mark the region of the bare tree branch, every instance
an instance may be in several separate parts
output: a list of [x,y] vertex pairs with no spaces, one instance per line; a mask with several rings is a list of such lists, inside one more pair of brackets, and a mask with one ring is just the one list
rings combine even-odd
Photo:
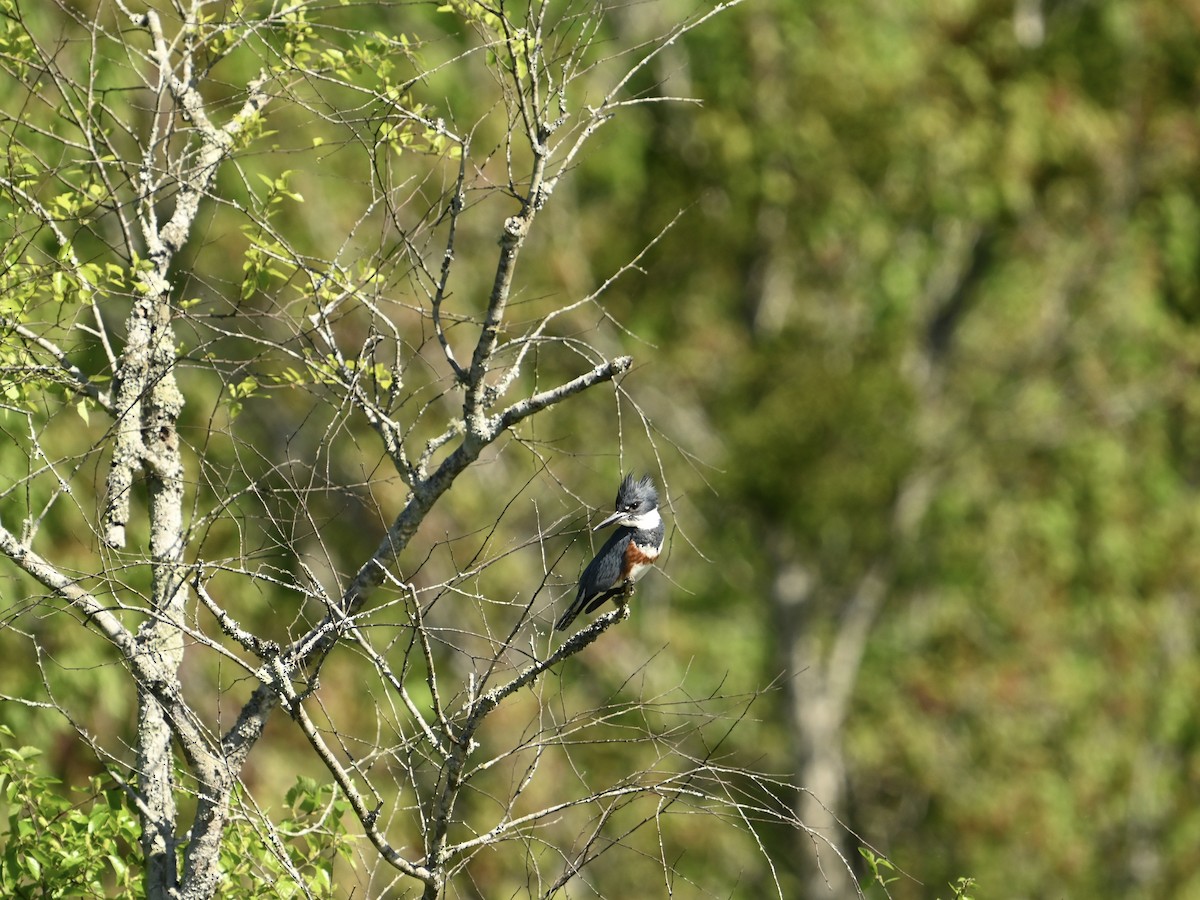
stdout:
[[[277,872],[305,897],[323,894],[293,854],[315,832],[280,828],[259,785],[241,779],[273,716],[330,775],[324,822],[355,818],[364,867],[440,899],[483,847],[540,839],[561,818],[606,825],[643,800],[662,829],[676,797],[752,828],[752,804],[708,793],[721,776],[685,748],[722,715],[687,697],[696,720],[655,731],[638,685],[607,705],[571,713],[554,675],[630,613],[619,605],[554,647],[540,622],[572,543],[558,532],[579,500],[550,462],[577,454],[579,441],[546,442],[534,418],[630,372],[634,360],[614,347],[629,334],[599,304],[621,276],[639,268],[655,240],[592,288],[557,295],[525,290],[528,239],[595,128],[633,100],[624,92],[655,55],[713,12],[602,59],[604,4],[450,4],[454,21],[476,31],[468,47],[365,29],[354,11],[312,3],[248,3],[220,10],[203,0],[143,11],[122,0],[103,0],[89,17],[62,1],[44,13],[57,33],[12,6],[13,39],[0,63],[27,87],[0,109],[11,169],[0,180],[15,226],[4,257],[17,293],[0,320],[20,381],[11,406],[28,430],[14,439],[28,461],[0,498],[27,515],[24,540],[0,526],[0,555],[62,602],[35,601],[12,612],[90,623],[113,650],[137,710],[130,747],[75,730],[127,789],[140,822],[144,888],[150,900],[207,900],[223,890],[230,837],[253,828],[258,877]],[[559,797],[545,770],[638,713],[646,717],[630,742],[647,756],[635,772]],[[533,459],[536,476],[505,474],[500,513],[463,512],[446,497],[473,466],[509,467],[518,453]],[[515,507],[527,491],[539,505],[554,483],[564,504],[545,534]],[[425,80],[464,69],[461,107],[426,97]],[[361,679],[367,703],[342,709],[345,685],[319,683],[344,667]],[[42,668],[47,704],[29,699],[30,711],[71,713]],[[528,715],[525,729],[498,742],[485,724]],[[534,590],[512,588],[501,574],[509,565],[533,573]],[[106,410],[114,421],[94,426],[80,396]],[[82,424],[61,425],[64,392]],[[309,194],[321,212],[290,216]],[[40,628],[26,633],[46,666]]]

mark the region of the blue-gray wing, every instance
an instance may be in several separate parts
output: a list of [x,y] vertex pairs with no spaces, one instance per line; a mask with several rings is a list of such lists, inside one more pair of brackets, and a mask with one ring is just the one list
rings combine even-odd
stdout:
[[632,537],[632,528],[619,528],[609,538],[581,575],[577,594],[571,605],[563,614],[555,625],[556,630],[564,630],[581,612],[593,610],[610,597],[620,593],[620,585],[625,548]]

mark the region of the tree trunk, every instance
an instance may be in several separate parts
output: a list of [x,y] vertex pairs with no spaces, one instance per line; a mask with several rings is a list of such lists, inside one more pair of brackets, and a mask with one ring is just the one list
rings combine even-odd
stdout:
[[[151,618],[138,630],[137,645],[148,667],[158,674],[160,684],[177,691],[179,687],[177,673],[183,658],[182,618],[185,593],[182,574],[183,506],[182,463],[175,423],[184,403],[174,377],[174,335],[171,326],[168,286],[164,276],[150,279],[153,290],[137,300],[130,315],[118,397],[125,398],[123,429],[127,440],[139,451],[135,456],[152,461],[144,465],[148,472],[151,585]],[[172,730],[147,684],[138,688],[139,708],[137,734],[139,789],[144,806],[142,810],[142,847],[146,862],[147,897],[172,899],[178,896],[176,816]],[[135,455],[120,459],[114,455],[114,467],[131,464]],[[119,484],[131,483],[130,477],[113,479]]]
[[794,558],[785,539],[774,540],[775,573],[770,596],[779,624],[780,645],[789,677],[787,682],[788,714],[799,790],[796,811],[807,832],[799,837],[806,897],[852,898],[860,895],[850,867],[857,855],[845,824],[846,772],[841,732],[866,643],[884,597],[887,584],[878,564],[868,570],[849,599],[837,609],[825,604],[825,616],[837,619],[832,624],[817,620],[825,591],[810,570]]

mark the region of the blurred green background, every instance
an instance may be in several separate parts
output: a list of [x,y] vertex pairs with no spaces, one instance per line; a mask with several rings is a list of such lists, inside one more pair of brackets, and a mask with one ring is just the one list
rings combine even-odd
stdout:
[[[557,454],[554,475],[591,507],[606,507],[622,470],[649,471],[661,479],[670,531],[661,573],[642,580],[632,618],[563,674],[569,697],[609,696],[633,664],[655,685],[766,693],[723,747],[733,761],[811,788],[792,800],[853,858],[865,843],[904,869],[892,897],[945,897],[957,876],[973,876],[980,898],[1200,898],[1200,658],[1197,646],[1200,552],[1200,3],[1195,0],[867,0],[838,3],[750,0],[672,45],[630,86],[633,94],[702,100],[630,106],[605,128],[554,194],[521,261],[521,297],[553,304],[585,295],[684,213],[603,303],[622,331],[586,311],[572,321],[600,347],[636,358],[618,393],[557,409],[534,427]],[[332,481],[367,483],[381,453],[363,422],[282,426],[291,401],[249,400],[239,421],[246,446],[267,447],[286,431],[289,452],[329,461]],[[346,153],[259,161],[266,172],[288,168],[305,204],[287,207],[288,224],[315,247],[333,245],[362,197]],[[543,470],[537,456],[504,451],[478,470],[436,511],[429,543],[475,534],[516,496],[537,498]],[[94,666],[96,641],[49,629],[40,635],[91,707],[86,725],[100,735],[122,735],[134,700],[115,669]],[[760,896],[770,882],[762,861],[697,817],[681,851],[728,896]],[[214,215],[196,244],[197,276],[179,283],[214,315],[222,285],[238,293],[246,238]],[[370,541],[350,528],[324,535],[350,558],[373,542],[404,496],[398,483],[333,496],[315,517],[335,526],[366,513]],[[834,893],[822,892],[808,836],[766,826],[763,835],[787,897],[850,896],[827,853],[822,859]],[[58,724],[6,702],[0,720],[48,750],[53,768],[70,779],[94,771],[94,759]],[[614,5],[602,33],[618,47],[653,37],[698,7],[682,0]],[[348,22],[443,33],[423,52],[445,58],[465,37],[429,10],[373,5],[350,8]],[[481,69],[444,72],[419,95],[453,124],[471,125]],[[284,727],[247,772],[280,796],[297,770],[320,776]],[[41,691],[28,640],[1,635],[0,680],[9,695]],[[89,572],[86,532],[66,514],[46,552]],[[520,872],[473,869],[480,897],[519,892]],[[201,429],[221,387],[194,376],[187,416]],[[284,119],[280,141],[307,148],[325,125]],[[351,702],[360,687],[325,676],[322,695],[331,707]],[[23,454],[1,454],[6,487],[27,475]],[[463,243],[492,258],[495,231],[487,222]],[[489,272],[483,263],[456,283],[461,296],[477,295]],[[602,878],[610,897],[643,891],[612,870]],[[579,543],[558,571],[564,591],[587,552]],[[524,513],[501,524],[527,537],[539,523]],[[498,584],[520,585],[530,576],[518,557]],[[555,497],[553,516],[580,512],[573,499]],[[29,588],[4,573],[7,602]],[[546,362],[546,374],[573,374],[569,361]],[[857,837],[818,820],[829,810]],[[299,449],[335,433],[336,448]],[[203,452],[232,454],[217,438]],[[246,373],[231,363],[228,385]]]

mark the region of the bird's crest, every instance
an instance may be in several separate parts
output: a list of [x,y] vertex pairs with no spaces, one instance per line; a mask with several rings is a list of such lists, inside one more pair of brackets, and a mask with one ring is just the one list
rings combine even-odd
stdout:
[[635,480],[633,473],[628,473],[623,480],[617,494],[614,506],[616,510],[631,510],[644,503],[648,503],[653,506],[657,506],[658,498],[656,488],[652,479],[649,475],[645,475],[639,480]]

